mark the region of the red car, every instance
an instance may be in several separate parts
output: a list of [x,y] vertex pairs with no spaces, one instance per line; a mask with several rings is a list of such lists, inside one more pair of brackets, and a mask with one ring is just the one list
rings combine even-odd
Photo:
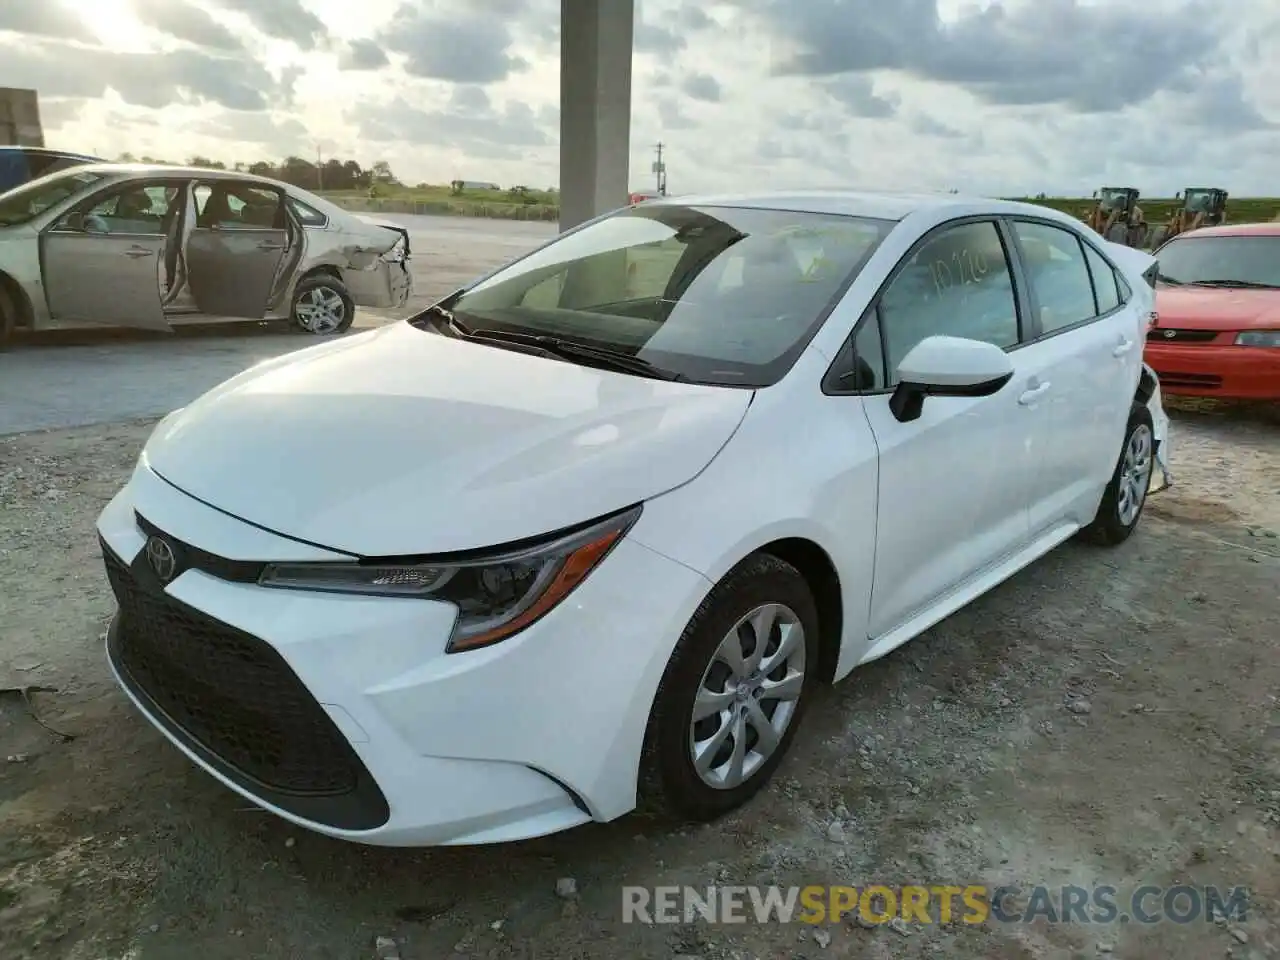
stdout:
[[1153,253],[1160,263],[1156,289],[1157,315],[1148,333],[1144,359],[1158,373],[1162,390],[1168,394],[1239,399],[1280,400],[1280,222],[1227,225],[1198,229],[1173,238]]

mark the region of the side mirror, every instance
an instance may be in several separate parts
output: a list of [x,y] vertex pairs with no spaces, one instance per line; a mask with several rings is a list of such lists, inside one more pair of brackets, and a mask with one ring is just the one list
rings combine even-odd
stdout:
[[900,363],[897,372],[899,382],[890,400],[890,408],[896,419],[904,423],[919,419],[925,396],[980,397],[994,395],[1012,379],[1014,372],[1012,361],[1003,349],[986,342],[949,336],[933,336],[925,339],[915,346]]

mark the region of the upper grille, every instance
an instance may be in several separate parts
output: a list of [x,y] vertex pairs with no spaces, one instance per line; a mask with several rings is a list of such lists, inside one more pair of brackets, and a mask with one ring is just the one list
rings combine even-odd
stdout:
[[1162,343],[1202,343],[1214,340],[1219,336],[1219,331],[1210,330],[1163,328],[1152,328],[1147,335],[1147,341]]
[[169,597],[156,585],[146,584],[103,544],[107,574],[121,609],[113,657],[124,673],[182,733],[245,778],[277,794],[332,796],[354,792],[363,771],[359,759],[325,712],[277,652],[262,640],[207,616]]

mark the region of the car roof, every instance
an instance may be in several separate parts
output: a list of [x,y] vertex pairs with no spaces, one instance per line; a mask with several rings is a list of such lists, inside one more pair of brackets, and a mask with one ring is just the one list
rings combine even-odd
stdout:
[[921,193],[838,190],[811,190],[765,193],[713,194],[664,198],[650,203],[702,206],[742,207],[819,214],[832,214],[898,221],[917,211],[926,210],[943,213],[953,209],[957,215],[981,213],[1036,216],[1062,220],[1064,216],[1047,207],[1014,201],[947,193]]
[[1273,237],[1280,236],[1280,221],[1265,222],[1238,223],[1199,228],[1179,235],[1179,237],[1198,238],[1224,237],[1231,236],[1256,236]]
[[248,173],[183,165],[135,163],[97,162],[76,168],[76,172],[97,172],[109,176],[153,176],[162,177],[171,176],[179,178],[197,176],[207,179],[221,179],[226,178],[282,185],[287,185],[280,181]]

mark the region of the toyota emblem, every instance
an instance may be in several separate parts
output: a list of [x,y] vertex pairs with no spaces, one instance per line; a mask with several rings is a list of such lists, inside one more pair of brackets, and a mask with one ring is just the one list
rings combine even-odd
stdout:
[[1176,331],[1177,330],[1170,329],[1163,331],[1163,336],[1167,339],[1171,339],[1177,336]]
[[166,584],[172,580],[177,570],[177,558],[171,545],[161,537],[152,535],[148,540],[145,549],[147,559],[152,569],[161,582]]

